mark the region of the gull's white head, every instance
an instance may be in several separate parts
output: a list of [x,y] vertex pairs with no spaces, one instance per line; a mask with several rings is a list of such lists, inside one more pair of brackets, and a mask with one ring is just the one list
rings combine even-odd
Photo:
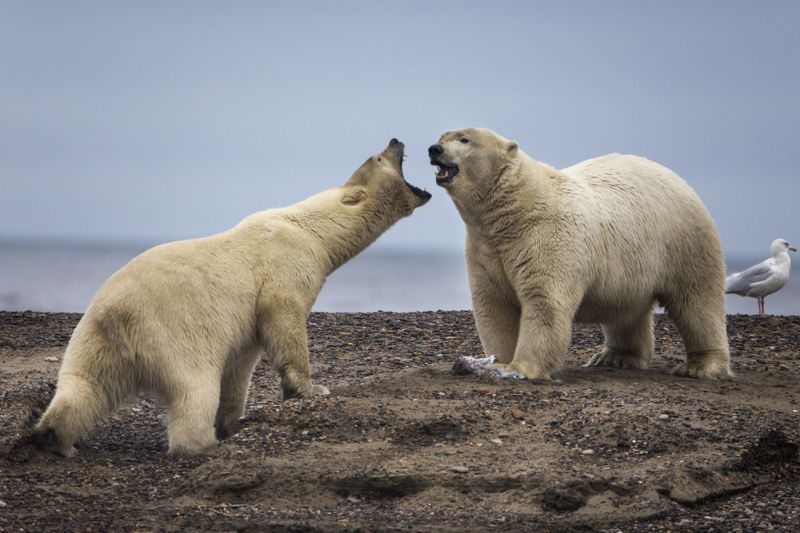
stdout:
[[796,252],[797,250],[793,245],[792,247],[787,240],[780,238],[773,240],[771,247],[771,254],[774,256],[780,253],[785,253],[789,251]]

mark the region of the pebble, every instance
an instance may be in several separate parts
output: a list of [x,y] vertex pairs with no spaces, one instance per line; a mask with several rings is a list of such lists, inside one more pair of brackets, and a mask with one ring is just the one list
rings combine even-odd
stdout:
[[56,356],[49,356],[44,358],[44,361],[51,362],[59,362],[60,360],[60,358]]
[[491,442],[499,446],[503,444],[503,441],[499,438],[494,438],[490,440],[492,441]]
[[5,501],[0,500],[0,508],[4,508],[8,505],[7,504]]
[[595,450],[594,450],[590,448],[589,449],[585,449],[580,452],[584,455],[591,455],[595,453]]
[[469,470],[469,468],[464,466],[459,465],[451,466],[451,470],[458,473],[467,473]]
[[658,419],[663,420],[667,420],[670,418],[668,414],[660,414],[658,417]]

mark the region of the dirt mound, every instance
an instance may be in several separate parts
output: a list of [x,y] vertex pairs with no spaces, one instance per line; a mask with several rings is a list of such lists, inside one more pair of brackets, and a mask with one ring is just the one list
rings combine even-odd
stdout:
[[781,429],[771,429],[769,432],[759,438],[758,442],[746,449],[740,461],[736,464],[735,468],[742,470],[760,470],[766,467],[791,463],[796,463],[798,460],[798,443],[790,441]]

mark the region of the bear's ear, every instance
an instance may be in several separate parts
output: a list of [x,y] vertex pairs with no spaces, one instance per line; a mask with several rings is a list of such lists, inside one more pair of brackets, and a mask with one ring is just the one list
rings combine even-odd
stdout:
[[515,141],[509,141],[506,143],[506,147],[507,155],[511,156],[515,155],[518,150],[518,143]]
[[367,195],[367,191],[362,188],[354,188],[345,192],[341,200],[343,204],[348,205],[355,205],[362,201]]

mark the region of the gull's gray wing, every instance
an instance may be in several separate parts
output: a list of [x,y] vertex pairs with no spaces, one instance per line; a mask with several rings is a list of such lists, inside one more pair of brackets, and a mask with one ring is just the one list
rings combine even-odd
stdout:
[[740,273],[731,275],[726,281],[726,293],[739,293],[748,291],[755,283],[761,282],[769,278],[772,274],[772,270],[770,266],[764,262],[762,262],[747,269]]

